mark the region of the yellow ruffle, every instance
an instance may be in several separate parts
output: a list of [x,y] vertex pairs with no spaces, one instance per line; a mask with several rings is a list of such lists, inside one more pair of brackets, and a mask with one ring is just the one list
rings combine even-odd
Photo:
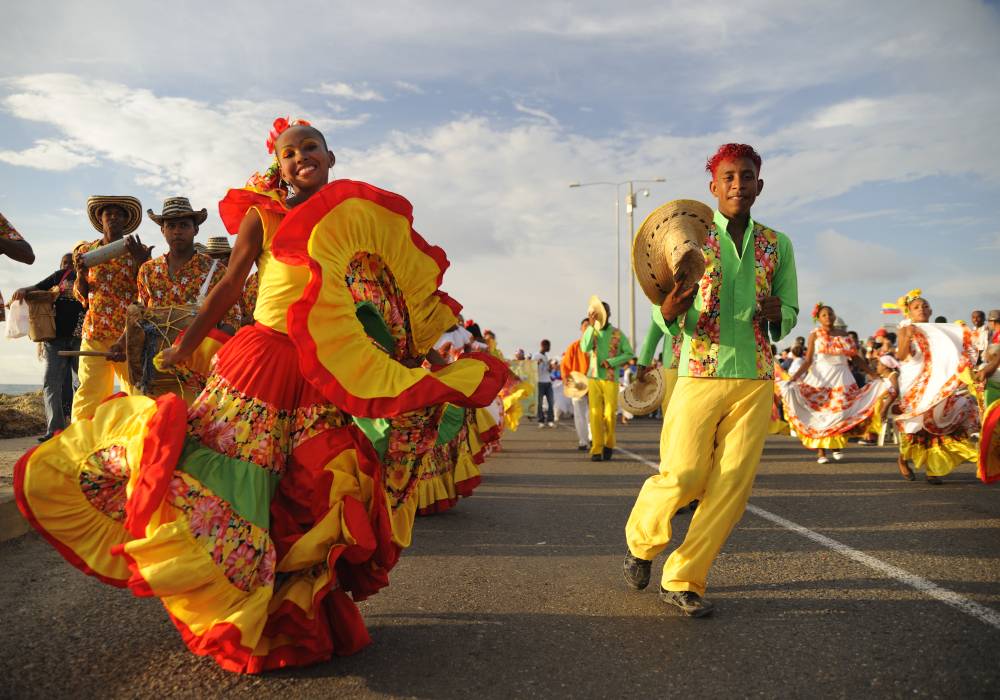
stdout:
[[533,392],[533,387],[529,382],[525,381],[515,386],[511,392],[504,395],[502,399],[504,410],[504,421],[506,428],[512,431],[516,431],[523,416],[523,406],[522,401]]
[[803,446],[809,449],[826,449],[839,450],[845,448],[847,444],[847,437],[843,435],[821,438],[810,438],[799,436]]
[[926,468],[927,476],[943,476],[948,474],[963,462],[978,462],[979,453],[971,439],[960,439],[949,436],[943,436],[935,440],[930,447],[926,447],[913,441],[910,435],[903,433],[900,437],[900,453],[903,459],[910,461],[915,469]]
[[126,487],[126,495],[131,493],[141,459],[147,424],[156,411],[155,401],[146,397],[128,397],[111,400],[99,405],[93,418],[74,422],[61,434],[38,447],[28,460],[24,473],[23,497],[40,527],[51,537],[78,556],[88,568],[100,576],[123,584],[131,575],[123,557],[110,555],[112,547],[128,542],[131,538],[122,521],[109,517],[94,507],[81,490],[80,476],[92,454],[109,447],[120,446],[125,450],[125,462],[131,467],[129,483]]

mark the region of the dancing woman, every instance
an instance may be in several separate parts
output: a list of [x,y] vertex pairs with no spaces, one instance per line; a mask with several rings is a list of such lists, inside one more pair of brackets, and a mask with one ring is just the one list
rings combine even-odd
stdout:
[[[228,270],[179,344],[161,354],[162,368],[182,363],[240,297],[250,267],[257,262],[260,284],[254,324],[245,326],[219,351],[214,372],[188,410],[178,396],[116,398],[99,405],[93,419],[77,421],[55,438],[21,458],[15,470],[15,492],[22,512],[71,564],[109,584],[160,598],[192,653],[209,655],[227,671],[250,672],[314,663],[360,650],[371,641],[355,603],[383,588],[403,546],[408,545],[415,511],[416,464],[437,435],[435,417],[444,402],[473,407],[487,404],[500,388],[506,369],[487,355],[464,358],[435,373],[419,367],[424,355],[444,329],[454,324],[459,306],[436,287],[448,263],[443,251],[428,244],[412,228],[411,207],[404,198],[357,181],[328,181],[335,159],[322,134],[306,123],[278,119],[266,143],[276,161],[241,190],[231,190],[219,206],[224,224],[237,238]],[[389,417],[388,443],[382,461],[351,416]]]
[[932,310],[920,289],[913,289],[898,301],[906,316],[899,328],[897,358],[900,364],[899,387],[900,392],[899,407],[901,414],[895,419],[900,437],[899,471],[906,480],[914,481],[913,468],[925,467],[927,484],[942,484],[942,478],[964,461],[976,462],[978,455],[971,434],[979,428],[979,413],[975,399],[969,394],[963,374],[974,365],[976,355],[969,329],[955,324],[929,324]]
[[837,316],[831,307],[820,302],[813,309],[813,321],[819,325],[809,334],[804,362],[787,381],[778,381],[785,410],[786,419],[806,448],[817,450],[817,462],[824,465],[830,461],[825,452],[831,449],[833,459],[839,461],[847,444],[847,433],[870,419],[889,386],[883,382],[872,382],[862,387],[858,386],[851,372],[851,363],[857,364],[866,374],[869,370],[859,361],[857,344],[845,331],[834,327]]

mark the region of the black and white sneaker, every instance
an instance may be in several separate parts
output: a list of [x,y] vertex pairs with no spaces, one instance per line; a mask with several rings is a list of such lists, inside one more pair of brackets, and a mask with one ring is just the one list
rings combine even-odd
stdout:
[[650,579],[651,561],[636,557],[627,551],[624,559],[623,568],[623,573],[626,584],[630,590],[641,591],[647,587]]
[[702,617],[710,615],[714,609],[714,605],[697,594],[691,591],[669,591],[661,587],[659,592],[660,600],[676,607],[685,615],[691,617]]

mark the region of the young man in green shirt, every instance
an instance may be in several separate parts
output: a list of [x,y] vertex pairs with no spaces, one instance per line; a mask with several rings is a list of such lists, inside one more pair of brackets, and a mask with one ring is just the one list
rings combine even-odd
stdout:
[[666,416],[666,451],[661,456],[660,473],[645,481],[625,528],[628,547],[623,569],[627,585],[635,591],[648,586],[651,562],[670,542],[672,515],[695,498],[701,500],[684,540],[665,562],[660,590],[661,599],[693,617],[708,615],[714,606],[703,598],[710,565],[745,509],[767,432],[773,397],[773,362],[770,343],[786,336],[797,322],[797,280],[792,246],[788,237],[751,219],[750,209],[762,189],[759,154],[747,144],[725,144],[706,164],[712,178],[709,189],[719,202],[703,251],[707,267],[698,285],[684,289],[675,286],[653,318],[666,334],[683,334],[678,380]]
[[610,324],[610,306],[604,302],[600,302],[602,308],[589,310],[588,317],[590,324],[584,332],[580,342],[580,349],[589,356],[588,371],[588,399],[591,434],[591,461],[606,461],[612,459],[613,449],[616,445],[615,434],[618,394],[618,369],[629,361],[633,356],[632,348],[626,335]]

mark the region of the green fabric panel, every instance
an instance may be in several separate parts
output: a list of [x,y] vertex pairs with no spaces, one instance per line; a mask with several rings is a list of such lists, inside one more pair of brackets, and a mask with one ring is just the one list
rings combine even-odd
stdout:
[[189,474],[230,504],[237,514],[265,530],[269,528],[269,514],[270,502],[280,478],[277,474],[251,463],[221,454],[190,437],[186,441],[178,469]]
[[449,404],[445,408],[439,426],[439,430],[436,445],[442,445],[452,440],[460,431],[465,419],[465,412],[462,408]]
[[653,304],[651,307],[651,324],[640,350],[638,357],[637,364],[641,366],[649,366],[653,360],[658,346],[664,335],[664,322],[658,305]]
[[383,459],[388,446],[388,435],[390,427],[389,420],[382,418],[353,417],[353,421],[362,431],[370,441],[381,459]]
[[361,301],[356,304],[356,316],[361,323],[367,335],[378,343],[386,352],[391,354],[395,346],[395,340],[387,324],[371,301]]

